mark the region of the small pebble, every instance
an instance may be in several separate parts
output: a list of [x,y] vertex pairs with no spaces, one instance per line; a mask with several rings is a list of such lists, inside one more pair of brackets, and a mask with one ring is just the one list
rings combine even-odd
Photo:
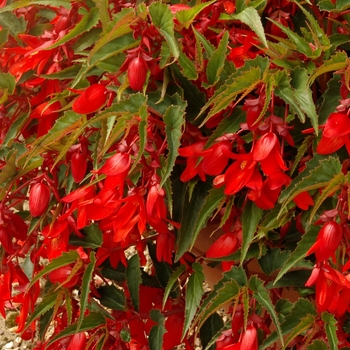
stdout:
[[5,343],[4,349],[12,349],[13,347],[13,341],[10,342],[6,344]]

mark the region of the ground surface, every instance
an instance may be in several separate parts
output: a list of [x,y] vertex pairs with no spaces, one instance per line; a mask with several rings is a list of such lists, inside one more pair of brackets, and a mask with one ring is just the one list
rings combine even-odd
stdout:
[[16,327],[14,317],[11,317],[10,313],[6,321],[0,315],[0,349],[3,350],[24,350],[24,349],[28,350],[32,349],[32,343],[28,342],[22,340],[15,331]]

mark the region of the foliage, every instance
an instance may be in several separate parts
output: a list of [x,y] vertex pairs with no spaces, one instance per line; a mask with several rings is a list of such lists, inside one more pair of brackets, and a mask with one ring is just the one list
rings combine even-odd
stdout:
[[0,312],[4,318],[8,309],[19,309],[17,333],[34,342],[34,349],[93,349],[170,350],[181,344],[187,349],[194,349],[198,337],[203,348],[223,350],[350,348],[350,255],[349,251],[350,187],[350,58],[350,6],[346,0],[235,0],[145,1],[107,0],[80,1],[62,0],[0,0]]

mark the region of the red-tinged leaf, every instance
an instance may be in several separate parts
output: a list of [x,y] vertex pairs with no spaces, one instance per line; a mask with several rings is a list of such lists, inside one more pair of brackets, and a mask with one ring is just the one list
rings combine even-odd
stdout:
[[350,118],[346,114],[340,113],[332,113],[328,118],[323,131],[323,136],[327,137],[325,138],[330,138],[343,136],[349,133],[350,133]]
[[256,161],[260,161],[267,158],[270,153],[277,143],[278,141],[277,137],[274,133],[270,132],[268,132],[259,139],[256,143],[254,147],[253,154],[253,159]]
[[230,232],[224,234],[217,239],[210,247],[207,251],[206,253],[206,257],[209,258],[218,258],[222,257],[227,256],[234,253],[237,249],[237,244],[238,242],[236,234]]
[[182,338],[184,338],[190,326],[198,308],[204,292],[203,287],[203,282],[205,278],[202,270],[202,266],[198,263],[194,263],[192,266],[193,270],[194,270],[190,277],[187,286],[186,294],[185,315],[185,320],[183,329],[182,334]]
[[84,178],[86,173],[87,167],[87,161],[86,156],[79,152],[75,152],[72,156],[71,159],[71,170],[74,181],[74,182],[78,183],[82,181]]
[[100,84],[94,84],[89,87],[77,98],[73,104],[72,108],[74,112],[81,114],[87,114],[95,112],[103,106],[106,101],[107,97],[107,90],[105,86]]
[[2,226],[0,226],[0,242],[5,251],[9,254],[13,254],[15,252],[11,236],[6,228]]
[[324,155],[333,153],[340,149],[344,145],[346,140],[346,136],[342,136],[329,138],[322,135],[320,141],[317,146],[316,151],[319,154]]
[[102,166],[100,170],[98,170],[98,173],[104,174],[108,176],[113,176],[121,174],[128,171],[130,167],[131,162],[130,155],[126,153],[118,153],[114,155],[107,159],[106,163]]
[[50,190],[48,186],[46,184],[42,183],[36,183],[32,185],[31,186],[29,196],[29,208],[30,212],[33,217],[38,217],[44,214],[46,211],[48,207],[50,200]]
[[137,91],[141,91],[146,80],[147,74],[148,69],[147,64],[143,58],[141,57],[137,57],[133,59],[132,59],[129,64],[127,73],[130,86],[133,90]]

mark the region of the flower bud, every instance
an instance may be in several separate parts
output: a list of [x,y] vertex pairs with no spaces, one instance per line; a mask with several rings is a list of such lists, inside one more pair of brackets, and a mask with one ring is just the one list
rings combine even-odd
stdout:
[[87,166],[87,162],[86,158],[83,154],[79,152],[76,152],[72,155],[71,160],[71,171],[74,181],[77,183],[81,182],[84,178],[86,173]]
[[29,197],[29,208],[30,212],[33,217],[37,217],[43,215],[47,209],[50,201],[50,190],[48,186],[43,183],[36,183],[31,186]]
[[148,69],[147,65],[145,61],[142,57],[137,57],[133,59],[132,59],[128,67],[128,77],[130,86],[133,90],[138,91],[142,90],[144,84],[146,79]]

